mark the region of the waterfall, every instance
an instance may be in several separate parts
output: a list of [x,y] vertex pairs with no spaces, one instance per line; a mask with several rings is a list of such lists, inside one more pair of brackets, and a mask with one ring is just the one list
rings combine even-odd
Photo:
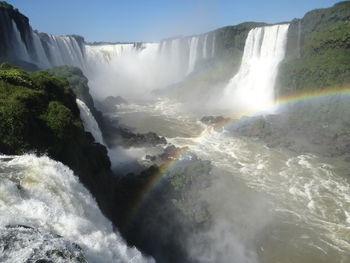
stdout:
[[12,20],[12,36],[11,42],[14,49],[14,59],[24,61],[35,64],[41,68],[49,68],[55,66],[67,65],[76,66],[84,69],[85,65],[85,52],[82,45],[79,44],[75,36],[59,36],[43,34],[42,36],[37,32],[32,30],[29,25],[29,36],[26,44],[20,33],[14,20]]
[[[32,155],[24,155],[22,156],[0,156],[0,229],[9,225],[22,225],[42,229],[63,237],[71,242],[78,244],[82,249],[88,261],[92,263],[133,262],[143,262],[152,261],[142,257],[141,253],[134,248],[128,248],[118,233],[114,232],[112,224],[108,219],[104,217],[90,193],[68,167],[45,156],[39,157]],[[12,251],[0,251],[6,253],[6,258],[2,258],[6,263],[15,262],[27,262],[27,260],[19,260],[22,258],[32,254],[37,248],[36,240],[29,239],[25,248]]]
[[190,48],[189,52],[188,67],[187,74],[190,74],[194,69],[197,59],[197,53],[198,42],[199,38],[197,37],[192,37],[190,41]]
[[203,51],[202,58],[205,59],[207,58],[207,44],[208,34],[206,34],[204,38],[203,47]]
[[215,56],[216,44],[216,37],[215,32],[212,39],[212,45],[211,56],[214,57]]
[[282,24],[280,25],[268,26],[256,28],[249,31],[245,44],[241,65],[238,72],[230,81],[225,90],[225,98],[230,100],[229,104],[234,104],[234,108],[241,110],[253,110],[255,111],[268,109],[274,103],[274,86],[279,64],[284,57],[287,35],[289,24]]
[[49,51],[51,58],[51,66],[57,66],[66,65],[77,66],[83,69],[85,64],[84,60],[84,51],[82,51],[75,37],[71,36],[62,36],[48,35],[48,39],[46,41]]
[[13,46],[16,47],[16,54],[18,57],[18,59],[28,62],[30,62],[30,58],[28,53],[27,48],[24,42],[21,37],[20,33],[15,22],[15,21],[12,20],[12,28],[14,36],[13,41]]
[[131,53],[134,49],[134,45],[132,44],[117,44],[95,45],[90,45],[88,44],[85,46],[87,59],[89,63],[97,63],[95,64],[110,62],[113,58],[122,56],[122,54]]
[[38,65],[42,68],[48,68],[52,65],[51,64],[46,54],[40,38],[36,32],[32,31],[31,33],[35,50],[36,56],[36,60]]
[[84,102],[78,99],[76,99],[76,101],[80,111],[80,116],[82,120],[84,125],[85,131],[90,132],[93,136],[96,142],[105,145],[104,143],[102,134],[97,122],[96,121],[90,110]]

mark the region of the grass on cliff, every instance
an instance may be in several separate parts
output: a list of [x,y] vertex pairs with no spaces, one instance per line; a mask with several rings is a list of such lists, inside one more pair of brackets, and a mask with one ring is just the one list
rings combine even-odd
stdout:
[[[300,31],[293,34],[295,39],[299,34],[300,40],[300,49],[296,47],[289,53],[280,67],[278,83],[280,95],[284,95],[302,91],[310,91],[329,86],[344,85],[350,82],[350,1],[345,1],[337,4],[331,8],[319,9],[314,10],[306,14],[302,20],[292,22],[291,28],[298,28],[292,23],[300,23]],[[289,41],[297,41],[290,36]]]
[[53,76],[45,72],[28,73],[17,68],[12,67],[7,64],[0,64],[0,152],[8,154],[21,153],[33,150],[40,152],[48,152],[57,153],[61,149],[62,145],[69,142],[79,134],[84,134],[83,127],[79,117],[79,111],[75,102],[75,96],[69,86],[67,81],[61,78]]

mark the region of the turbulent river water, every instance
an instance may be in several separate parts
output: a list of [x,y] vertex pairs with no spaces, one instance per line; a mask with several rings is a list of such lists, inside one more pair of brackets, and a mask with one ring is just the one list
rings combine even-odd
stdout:
[[348,164],[339,158],[324,158],[310,154],[298,154],[282,149],[273,149],[266,146],[263,142],[250,138],[234,136],[224,129],[217,131],[198,122],[199,116],[187,114],[180,110],[184,108],[181,104],[173,104],[168,101],[159,100],[151,103],[140,103],[121,105],[116,114],[122,124],[132,127],[141,132],[153,131],[166,137],[170,143],[180,146],[187,146],[202,159],[211,161],[214,166],[213,172],[214,182],[208,189],[202,191],[202,197],[209,205],[209,209],[214,219],[214,223],[209,232],[203,234],[203,238],[210,239],[212,244],[211,248],[203,251],[196,248],[195,241],[190,251],[202,262],[264,262],[268,263],[287,262],[327,263],[332,262],[347,263],[350,259],[350,169]]

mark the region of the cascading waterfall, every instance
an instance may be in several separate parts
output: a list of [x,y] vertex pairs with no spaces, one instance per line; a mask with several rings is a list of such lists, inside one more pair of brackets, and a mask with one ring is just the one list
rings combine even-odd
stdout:
[[206,34],[204,38],[203,47],[203,51],[202,58],[205,59],[207,58],[207,44],[208,34]]
[[247,111],[257,111],[266,110],[273,105],[274,99],[274,87],[275,81],[278,71],[278,66],[284,57],[287,35],[289,24],[282,24],[278,25],[261,27],[250,30],[246,39],[242,61],[238,72],[230,81],[225,90],[225,100],[230,100],[224,103],[233,104],[236,110]]
[[87,44],[85,47],[86,55],[89,64],[90,63],[99,63],[110,62],[113,58],[122,56],[123,53],[128,53],[133,51],[134,49],[134,45],[132,44],[117,44],[95,45],[91,45]]
[[211,57],[214,57],[215,56],[216,44],[216,35],[215,34],[213,35],[212,44]]
[[96,142],[105,145],[102,134],[97,122],[96,121],[90,110],[84,102],[78,99],[76,99],[76,101],[80,111],[80,116],[82,120],[84,125],[85,131],[90,132],[93,136]]
[[195,36],[191,38],[190,43],[189,58],[188,63],[188,67],[187,74],[190,74],[194,69],[197,59],[198,55],[197,57],[198,52],[197,48],[198,46],[198,42],[199,38]]
[[84,69],[85,65],[85,52],[74,36],[59,36],[43,34],[43,36],[29,27],[29,36],[27,42],[31,41],[30,43],[26,43],[22,38],[20,33],[14,20],[12,20],[12,29],[13,35],[11,40],[12,44],[15,48],[15,59],[35,64],[41,68],[49,68],[55,66],[66,65],[77,66]]
[[22,40],[20,33],[15,22],[15,21],[12,20],[12,27],[14,35],[13,44],[16,48],[16,50],[18,58],[24,61],[30,61],[30,58],[28,53],[27,48],[25,44]]
[[181,78],[180,73],[180,40],[178,39],[173,39],[171,43],[171,59],[173,66],[174,64],[175,76]]
[[[103,216],[94,199],[68,167],[47,157],[37,157],[33,155],[25,155],[21,156],[0,156],[0,228],[10,225],[22,225],[45,230],[62,236],[66,239],[79,245],[82,249],[88,261],[92,263],[133,262],[141,262],[154,261],[143,258],[139,251],[134,248],[128,248],[118,233],[113,232],[112,223]],[[23,257],[22,253],[27,253],[30,248],[34,251],[37,244],[33,239],[28,241],[26,249],[16,249],[12,251],[6,251],[6,258],[2,258],[6,263],[19,262],[18,260]]]
[[160,75],[159,72],[162,67],[164,68],[158,58],[159,50],[159,43],[143,43],[141,44],[119,44],[97,45],[86,45],[86,58],[85,56],[86,66],[84,72],[89,79],[89,84],[92,89],[92,93],[96,96],[104,98],[109,95],[118,95],[130,97],[145,93],[159,86],[163,83],[163,79],[167,77],[167,74]]
[[[12,20],[12,31],[10,42],[15,48],[14,52],[8,52],[10,60],[23,61],[34,64],[42,69],[63,65],[76,66],[82,69],[89,80],[92,94],[101,98],[110,95],[120,95],[131,98],[140,95],[140,91],[144,95],[155,89],[160,89],[178,82],[183,79],[194,70],[199,59],[206,59],[214,55],[215,45],[215,36],[209,41],[209,35],[186,37],[181,37],[164,40],[159,43],[127,43],[105,44],[91,44],[85,43],[83,38],[76,36],[58,36],[37,32],[28,25],[25,38],[21,35],[14,20]],[[116,88],[111,90],[113,84]]]
[[51,63],[48,57],[45,52],[45,50],[43,46],[40,38],[36,32],[32,31],[31,33],[35,50],[36,52],[36,59],[38,66],[40,66],[42,68],[49,68],[51,65]]
[[84,53],[81,49],[75,38],[70,36],[61,36],[49,35],[47,42],[47,45],[49,49],[50,57],[52,58],[51,62],[51,66],[68,65],[81,67],[83,70],[84,66]]

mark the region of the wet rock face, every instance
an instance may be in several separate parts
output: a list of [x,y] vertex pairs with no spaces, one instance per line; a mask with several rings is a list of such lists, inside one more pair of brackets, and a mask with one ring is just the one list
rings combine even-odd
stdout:
[[116,106],[123,104],[128,104],[128,103],[125,99],[120,96],[107,96],[103,101],[98,104],[99,108],[104,112],[115,112],[116,110]]
[[350,110],[348,106],[350,99],[348,96],[334,95],[330,97],[304,102],[299,102],[283,110],[278,115],[272,115],[249,117],[242,118],[234,123],[235,124],[228,128],[233,134],[250,137],[256,137],[265,142],[268,147],[286,148],[297,153],[312,153],[327,157],[343,156],[347,159],[350,152]]
[[223,116],[205,116],[203,117],[202,117],[200,121],[205,124],[208,125],[212,125],[217,124],[226,120]]
[[35,263],[87,263],[82,250],[78,245],[67,240],[60,236],[43,230],[22,225],[14,225],[12,226],[0,227],[0,261],[6,263],[20,262]]
[[137,147],[148,146],[165,145],[167,142],[165,138],[157,135],[156,133],[152,132],[150,132],[143,134],[136,133],[136,134],[130,132],[130,133],[125,132],[123,135],[124,135],[124,141],[123,145],[126,147],[132,147],[139,146]]

